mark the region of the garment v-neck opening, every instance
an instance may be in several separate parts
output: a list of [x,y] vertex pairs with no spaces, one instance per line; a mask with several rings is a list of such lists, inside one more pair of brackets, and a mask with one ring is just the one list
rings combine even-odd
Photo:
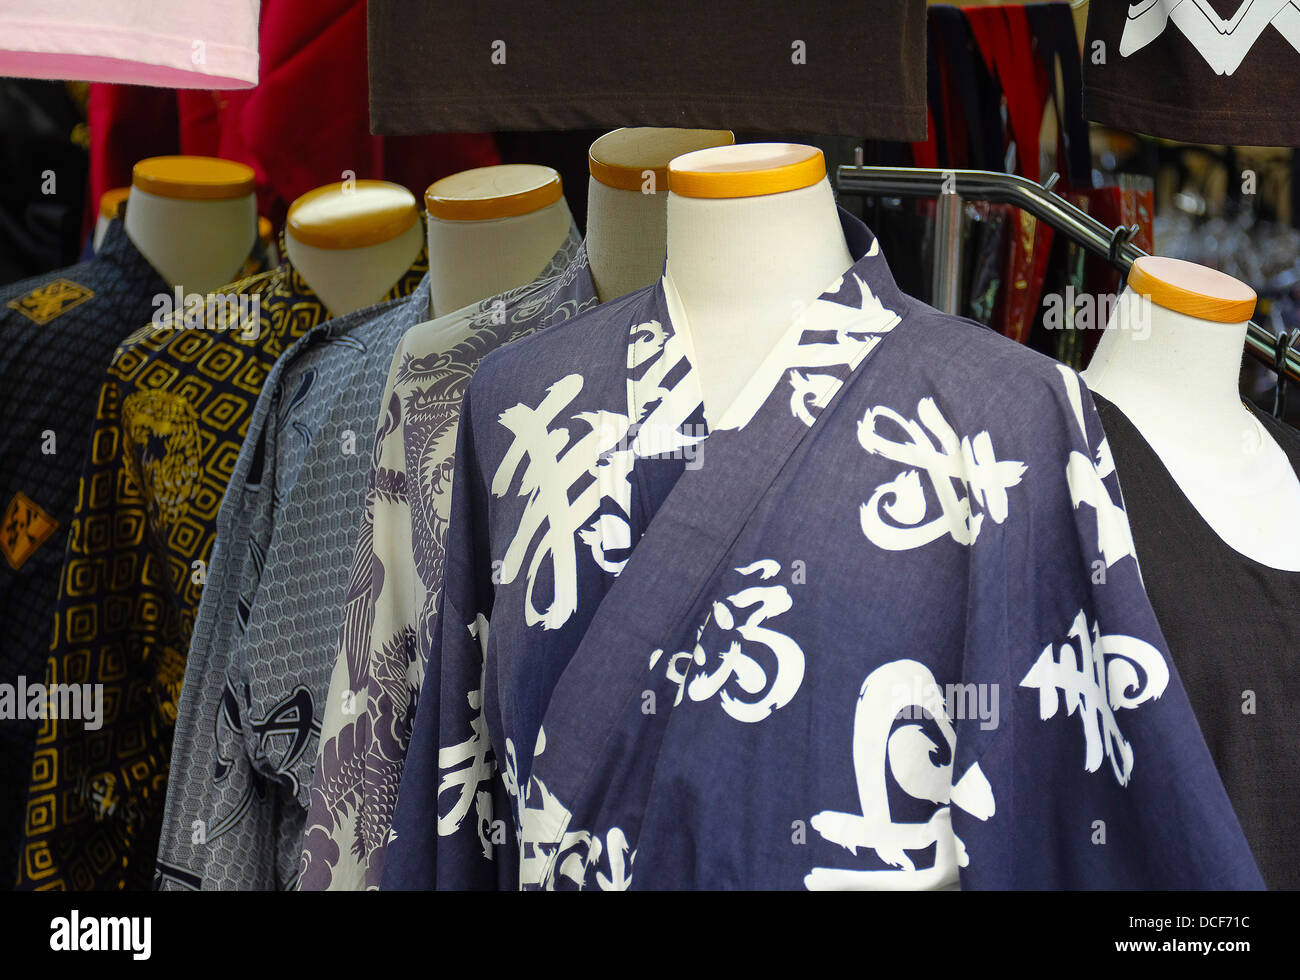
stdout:
[[[807,328],[802,324],[799,316],[792,317],[774,340],[744,383],[714,421],[709,418],[699,357],[690,328],[689,318],[673,283],[666,274],[658,282],[658,290],[663,302],[667,331],[680,338],[689,373],[699,393],[700,414],[705,424],[704,439],[716,431],[727,431],[741,428],[771,396],[780,382],[780,378],[788,366],[786,353],[795,346]],[[832,293],[832,288],[853,272],[860,259],[856,259],[805,305],[805,309],[812,309]],[[774,377],[777,381],[761,391],[764,380]],[[744,405],[752,405],[756,408],[746,416]],[[774,364],[781,369],[774,371]]]
[[[1237,549],[1222,537],[1208,521],[1188,496],[1161,458],[1140,430],[1119,407],[1096,392],[1091,394],[1104,416],[1107,412],[1130,432],[1135,445],[1149,458],[1152,470],[1159,480],[1167,484],[1166,491],[1175,509],[1183,511],[1183,519],[1189,522],[1198,536],[1207,538],[1222,555],[1266,576],[1276,577],[1287,583],[1300,582],[1300,570],[1279,568],[1260,561]],[[1271,440],[1286,457],[1296,475],[1300,480],[1300,452],[1293,452],[1278,442],[1256,407],[1247,404],[1245,407],[1264,435]],[[1119,473],[1122,488],[1125,474]]]
[[[840,293],[847,278],[856,274],[863,260],[873,256],[869,253],[857,259],[807,304],[803,313],[791,319],[736,395],[714,423],[709,420],[705,405],[704,390],[698,355],[689,328],[689,320],[670,280],[664,275],[654,287],[667,322],[663,325],[667,334],[679,338],[690,381],[697,391],[700,414],[705,426],[702,441],[715,432],[736,430],[744,427],[758,415],[791,369],[818,373],[814,365],[799,365],[788,356],[801,346],[799,342],[808,332],[816,332],[818,304],[827,304],[855,312],[854,308],[830,298]],[[869,343],[849,372],[851,377],[876,348],[890,336],[905,317],[907,298],[901,294],[890,299],[898,302],[899,309],[891,309],[864,276],[857,275],[865,290],[880,303],[883,310],[893,315],[895,321],[877,336],[874,343]],[[629,389],[629,413],[634,409],[634,400]],[[828,323],[825,329],[832,330],[834,326]]]

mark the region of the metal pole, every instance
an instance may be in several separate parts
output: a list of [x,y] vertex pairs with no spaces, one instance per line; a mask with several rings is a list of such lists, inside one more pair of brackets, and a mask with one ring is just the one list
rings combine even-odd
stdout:
[[[903,197],[935,197],[942,208],[942,198],[946,196],[1014,205],[1046,222],[1075,242],[1095,253],[1107,257],[1126,275],[1133,261],[1147,253],[1110,228],[1038,184],[1023,177],[986,171],[840,166],[837,176],[838,188],[844,192]],[[1268,329],[1253,322],[1248,327],[1246,351],[1258,361],[1274,367],[1278,338]],[[1285,359],[1284,370],[1292,381],[1300,383],[1300,349],[1291,349]],[[941,193],[947,188],[955,188],[956,195]]]
[[934,255],[932,274],[932,304],[944,313],[959,314],[960,296],[959,292],[962,261],[962,199],[957,193],[943,193],[938,196],[935,224]]

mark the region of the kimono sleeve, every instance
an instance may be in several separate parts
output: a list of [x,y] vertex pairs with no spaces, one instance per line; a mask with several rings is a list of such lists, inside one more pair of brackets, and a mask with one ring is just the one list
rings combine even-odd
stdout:
[[479,472],[468,393],[463,401],[452,489],[451,516],[447,537],[445,584],[439,604],[387,850],[383,859],[382,890],[461,889],[496,889],[499,880],[496,860],[504,843],[504,823],[506,799],[491,747],[484,710],[484,668],[491,603],[491,563],[483,524],[487,490]]
[[958,721],[952,807],[953,829],[966,851],[960,874],[962,888],[1033,889],[1237,889],[1262,887],[1262,881],[1216,770],[1144,589],[1115,468],[1093,401],[1077,373],[1055,365],[1056,376],[1045,379],[1046,396],[1035,407],[1029,437],[1019,444],[1035,473],[1027,521],[991,549],[974,548],[964,681],[991,685],[1000,710],[985,718]]
[[184,668],[184,650],[179,648],[167,574],[152,547],[154,533],[122,412],[127,384],[119,379],[124,360],[141,356],[127,344],[119,349],[100,392],[95,423],[81,473],[79,498],[70,526],[46,674],[48,683],[101,683],[106,710],[99,731],[91,732],[75,719],[49,719],[37,745],[27,806],[54,807],[55,813],[27,830],[19,888],[47,887],[57,881],[72,889],[149,887],[153,872],[153,855],[164,796],[175,707]]

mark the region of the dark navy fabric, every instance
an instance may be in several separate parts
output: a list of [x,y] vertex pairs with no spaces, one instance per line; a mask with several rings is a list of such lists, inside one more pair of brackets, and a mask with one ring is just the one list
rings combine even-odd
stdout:
[[382,887],[415,888],[1259,888],[1263,884],[1203,740],[1143,589],[1104,431],[1077,374],[971,322],[944,315],[900,293],[866,226],[842,217],[855,265],[802,312],[736,402],[705,431],[700,386],[662,283],[488,356],[468,389],[457,451],[443,600],[398,800]]
[[[169,287],[129,240],[119,219],[109,225],[99,254],[80,264],[0,287],[0,479],[0,618],[5,624],[0,640],[0,684],[43,683],[68,530],[79,492],[78,473],[91,437],[100,382],[119,342],[151,317],[158,294],[171,294]],[[0,726],[0,886],[11,887],[39,720],[4,719]]]

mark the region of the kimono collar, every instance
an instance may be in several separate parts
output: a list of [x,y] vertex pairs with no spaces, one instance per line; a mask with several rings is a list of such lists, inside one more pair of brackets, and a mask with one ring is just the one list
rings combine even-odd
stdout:
[[879,247],[878,239],[865,223],[842,208],[838,208],[841,226],[849,251],[854,263],[845,274],[827,287],[820,298],[838,302],[835,296],[841,292],[844,280],[855,275],[865,283],[872,295],[876,297],[885,308],[893,310],[901,314],[908,302],[906,295],[897,286],[885,257]]
[[[531,282],[499,295],[486,298],[473,305],[477,309],[470,319],[484,324],[495,323],[498,302],[535,291],[539,284],[555,280],[555,288],[544,293],[538,302],[546,307],[545,322],[549,322],[550,307],[562,305],[569,297],[570,290],[563,288],[576,282],[580,294],[595,295],[585,257],[585,247],[576,225],[571,223],[565,241]],[[420,283],[408,293],[400,291],[400,282],[381,302],[403,298],[402,309],[411,324],[429,321],[431,281],[428,271],[427,248],[422,248],[406,277],[422,272]],[[468,308],[442,315],[455,323],[465,316]]]
[[[862,221],[840,208],[840,222],[854,264],[832,282],[784,331],[744,388],[713,427],[717,430],[743,429],[771,399],[780,400],[789,407],[783,409],[810,426],[854,370],[905,315],[910,302],[896,284],[876,238]],[[664,278],[647,292],[629,332],[627,367],[628,417],[646,427],[646,435],[670,445],[708,435],[703,422],[703,398],[689,337],[674,328],[674,316],[682,317],[679,305],[670,294]],[[651,454],[649,444],[637,448],[640,455]]]
[[[445,316],[453,322],[467,319],[474,330],[499,326],[500,307],[510,307],[510,322],[517,325],[533,320],[537,330],[568,320],[593,304],[596,296],[585,249],[585,244],[576,226],[572,223],[564,242],[532,281],[483,300],[464,309]],[[483,357],[491,348],[486,346],[476,357]],[[491,337],[485,337],[483,343],[492,342]]]
[[[534,281],[549,279],[562,274],[575,265],[587,269],[587,262],[585,256],[585,244],[575,224],[571,222],[566,239]],[[586,279],[590,279],[589,270]]]

